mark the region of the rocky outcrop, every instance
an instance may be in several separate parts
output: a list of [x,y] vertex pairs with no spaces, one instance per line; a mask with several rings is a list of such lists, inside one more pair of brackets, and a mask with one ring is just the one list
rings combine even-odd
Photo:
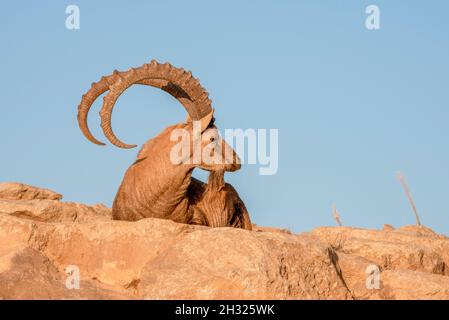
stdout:
[[106,286],[94,280],[88,280],[84,279],[80,281],[79,289],[72,290],[68,290],[66,284],[67,278],[67,274],[58,270],[54,263],[39,251],[30,247],[25,247],[12,250],[0,257],[0,299],[128,299],[128,295],[122,294],[115,287],[113,291]]
[[34,200],[38,199],[57,200],[61,200],[63,196],[62,195],[50,190],[36,187],[20,183],[7,182],[5,183],[0,183],[0,199],[15,200]]
[[[449,299],[449,238],[435,233],[428,228],[421,226],[406,226],[396,229],[389,227],[382,230],[373,230],[344,227],[333,228],[329,227],[315,229],[311,233],[330,245],[337,253],[344,281],[355,298],[360,299]],[[379,270],[380,289],[368,290],[366,284],[370,271]]]
[[[212,228],[180,224],[168,220],[146,219],[135,222],[112,221],[109,209],[101,205],[91,206],[62,202],[57,199],[31,198],[22,195],[15,197],[1,184],[8,199],[0,199],[0,299],[402,299],[449,299],[449,239],[423,227],[388,228],[384,230],[372,230],[340,227],[334,228],[318,228],[309,233],[293,234],[287,230],[255,226],[252,231],[230,228]],[[47,190],[26,186],[34,194],[44,195]],[[79,278],[79,287],[67,285],[67,280]]]
[[129,298],[162,299],[182,298],[189,299],[254,298],[269,299],[306,298],[310,299],[329,298],[349,299],[348,292],[335,265],[335,254],[329,246],[316,240],[312,235],[297,236],[266,232],[253,232],[229,228],[216,229],[178,224],[168,220],[147,219],[136,222],[104,221],[81,223],[43,223],[1,214],[0,219],[0,239],[2,257],[25,249],[44,257],[62,273],[68,265],[74,265],[79,268],[81,278],[89,283],[93,281],[121,293],[125,289]]
[[0,213],[2,213],[25,219],[44,222],[83,222],[105,220],[111,220],[111,210],[102,204],[98,204],[93,206],[88,206],[83,204],[67,202],[61,202],[62,195],[53,191],[19,183],[0,183]]
[[62,202],[55,200],[25,200],[21,201],[13,200],[6,200],[0,199],[0,212],[3,213],[25,219],[43,222],[75,222],[102,221],[107,221],[111,220],[111,210],[105,206],[100,204],[93,206],[88,206],[83,204],[67,202]]

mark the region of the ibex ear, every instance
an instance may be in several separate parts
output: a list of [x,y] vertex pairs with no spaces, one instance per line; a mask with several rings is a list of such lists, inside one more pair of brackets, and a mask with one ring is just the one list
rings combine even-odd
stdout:
[[[199,120],[196,121],[200,121],[201,127],[201,133],[208,127],[211,122],[213,117],[214,109],[212,109],[212,111],[208,114]],[[192,122],[192,120],[189,115],[187,115],[186,122],[187,123]]]

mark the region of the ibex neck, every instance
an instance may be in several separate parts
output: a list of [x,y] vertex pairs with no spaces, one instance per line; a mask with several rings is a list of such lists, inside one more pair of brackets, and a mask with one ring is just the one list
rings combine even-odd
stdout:
[[179,222],[185,222],[189,208],[189,204],[187,193],[192,177],[193,165],[179,164],[174,164],[170,158],[172,143],[169,141],[170,133],[173,128],[167,128],[163,133],[147,142],[138,154],[138,158],[132,166],[127,170],[121,186],[114,202],[113,211],[113,215],[124,216],[124,220],[136,220],[148,217],[170,219]]
[[[164,165],[164,163],[155,161],[148,161],[145,166],[142,166],[141,170],[137,170],[136,173],[139,179],[144,179],[142,190],[138,190],[141,192],[141,201],[147,204],[148,212],[151,216],[165,218],[179,211],[179,215],[185,216],[185,212],[188,208],[187,194],[188,188],[191,182],[193,167],[182,165],[176,165],[168,164]],[[172,217],[169,218],[176,220]]]

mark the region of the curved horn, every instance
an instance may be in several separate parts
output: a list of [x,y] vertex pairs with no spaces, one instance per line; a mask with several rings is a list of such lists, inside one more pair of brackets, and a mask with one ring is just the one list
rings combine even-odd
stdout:
[[[99,96],[108,91],[111,86],[128,72],[120,72],[115,70],[112,75],[102,77],[100,81],[92,84],[88,92],[82,96],[82,99],[78,107],[78,123],[81,130],[85,137],[90,141],[98,145],[106,145],[94,137],[90,131],[87,122],[88,114],[94,102]],[[186,92],[183,88],[166,79],[158,78],[146,78],[139,81],[136,81],[135,84],[146,85],[160,88],[174,97],[183,105],[188,112],[193,108],[194,101]],[[206,94],[207,101],[210,106],[210,101],[207,97],[207,92],[201,88]],[[157,63],[156,61],[152,61],[152,63]]]
[[98,145],[105,145],[104,143],[98,140],[94,137],[90,131],[87,123],[87,119],[88,113],[91,107],[94,102],[98,97],[109,89],[109,86],[113,84],[118,78],[118,71],[114,71],[113,75],[102,77],[100,81],[92,83],[91,87],[87,93],[82,96],[82,99],[78,107],[78,123],[81,130],[85,137],[92,142]]
[[[193,77],[191,73],[180,68],[176,68],[168,63],[160,64],[153,60],[150,64],[145,64],[138,68],[133,68],[126,72],[118,73],[118,80],[111,85],[108,93],[104,98],[103,106],[100,112],[102,129],[109,141],[118,147],[125,148],[132,148],[136,146],[125,144],[116,137],[111,126],[111,115],[116,101],[123,92],[132,85],[136,83],[154,83],[153,81],[160,81],[168,84],[160,88],[165,91],[170,92],[182,90],[187,96],[191,103],[183,103],[189,116],[193,120],[200,120],[204,118],[209,118],[212,111],[211,102],[206,91],[200,84],[198,80]],[[177,99],[182,102],[186,102],[186,100]]]

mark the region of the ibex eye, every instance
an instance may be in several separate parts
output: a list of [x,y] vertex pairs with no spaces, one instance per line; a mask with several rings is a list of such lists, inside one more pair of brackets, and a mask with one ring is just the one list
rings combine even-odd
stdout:
[[211,137],[210,140],[212,142],[216,139],[213,137]]

